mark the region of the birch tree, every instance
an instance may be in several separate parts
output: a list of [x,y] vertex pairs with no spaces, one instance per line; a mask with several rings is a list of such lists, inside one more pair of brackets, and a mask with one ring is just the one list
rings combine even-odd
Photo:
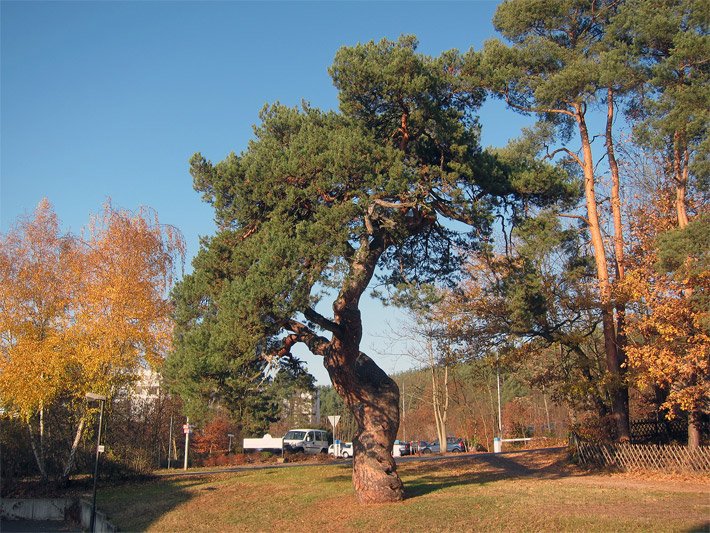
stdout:
[[[46,479],[49,475],[47,456],[48,413],[62,411],[54,420],[64,420],[74,426],[67,456],[59,460],[61,471],[55,472],[62,481],[67,481],[87,420],[86,392],[95,392],[111,397],[122,387],[130,383],[140,365],[159,366],[170,342],[172,324],[167,296],[173,270],[183,248],[180,233],[159,224],[156,216],[145,210],[136,215],[106,205],[102,213],[95,217],[82,238],[60,232],[58,219],[47,200],[40,204],[32,217],[22,217],[12,230],[0,240],[0,401],[4,408],[25,420],[40,475]],[[54,434],[66,433],[67,428],[54,428]]]

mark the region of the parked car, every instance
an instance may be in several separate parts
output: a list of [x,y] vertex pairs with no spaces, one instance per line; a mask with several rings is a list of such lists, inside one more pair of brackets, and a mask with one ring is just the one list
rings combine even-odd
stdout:
[[287,432],[283,440],[284,450],[295,453],[304,453],[311,454],[326,453],[328,449],[328,432],[314,429],[294,429]]
[[414,446],[414,447],[417,448],[412,450],[413,453],[428,454],[432,454],[432,451],[429,444],[425,441],[415,441]]
[[394,457],[405,456],[411,454],[411,448],[409,443],[404,441],[395,440],[393,447],[393,451],[392,453]]
[[[452,453],[458,453],[466,451],[465,443],[462,439],[455,437],[447,437],[446,447],[446,451]],[[441,449],[440,445],[438,441],[433,441],[429,446],[432,453],[440,453]]]
[[[352,442],[342,442],[339,444],[340,450],[339,457],[348,458],[353,457],[354,453],[353,450],[353,446]],[[331,444],[328,449],[329,455],[336,457],[336,444]]]

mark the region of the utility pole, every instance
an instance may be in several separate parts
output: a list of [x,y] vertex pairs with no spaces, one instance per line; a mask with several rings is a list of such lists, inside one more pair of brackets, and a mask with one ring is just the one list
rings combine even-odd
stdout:
[[501,398],[501,394],[500,373],[498,357],[496,355],[496,361],[497,383],[497,389],[498,411],[498,426],[500,438],[502,438],[502,421]]
[[190,428],[189,421],[189,417],[187,417],[185,427],[184,429],[185,433],[185,442],[184,465],[184,470],[187,470],[188,466],[188,458],[189,442]]
[[173,421],[173,417],[172,413],[170,418],[169,435],[168,455],[167,462],[167,468],[170,469],[171,463],[171,459],[172,439]]
[[403,379],[402,384],[402,421],[403,439],[406,443],[407,440],[406,435],[406,423],[405,400],[405,383]]

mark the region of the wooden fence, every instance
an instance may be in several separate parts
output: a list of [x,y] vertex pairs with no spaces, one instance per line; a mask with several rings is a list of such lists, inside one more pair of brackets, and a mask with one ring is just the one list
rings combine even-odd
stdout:
[[[630,421],[631,442],[635,444],[658,444],[687,443],[688,424],[686,419],[675,419],[671,421],[663,419],[660,420],[652,419]],[[707,433],[707,427],[700,428]]]
[[580,465],[610,467],[626,471],[641,470],[657,470],[674,473],[710,473],[710,447],[706,446],[690,449],[686,446],[672,445],[659,445],[594,443],[581,441],[577,438],[576,443],[577,453]]

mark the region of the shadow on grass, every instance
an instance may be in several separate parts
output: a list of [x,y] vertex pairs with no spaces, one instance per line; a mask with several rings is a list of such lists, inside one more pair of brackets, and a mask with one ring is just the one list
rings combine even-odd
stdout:
[[347,471],[337,475],[324,477],[322,480],[323,483],[335,483],[348,482],[352,481],[352,468],[349,468]]
[[[142,531],[165,514],[191,499],[190,487],[205,483],[205,479],[162,479],[157,476],[136,471],[116,462],[104,461],[100,466],[100,474],[97,486],[97,510],[106,514],[109,521],[124,531]],[[43,481],[38,478],[23,478],[14,480],[10,488],[4,487],[0,498],[13,498],[34,500],[69,499],[91,501],[93,485],[93,476],[82,473],[73,475],[68,481],[62,482],[58,480]],[[67,521],[22,520],[2,521],[0,532],[9,531],[80,531],[80,512],[78,508],[70,510]],[[202,490],[218,490],[213,487],[204,486]]]
[[[402,464],[401,474],[404,480],[407,499],[413,499],[454,486],[477,485],[512,479],[556,479],[587,474],[572,466],[563,450],[504,454],[481,454],[453,456]],[[188,475],[162,476],[139,483],[99,488],[99,508],[107,513],[111,521],[124,531],[142,531],[155,526],[163,517],[206,492],[218,493],[220,485],[214,486],[216,476],[232,474],[235,470],[204,473],[196,472]],[[302,483],[304,478],[318,484],[328,493],[324,485],[337,485],[350,484],[352,480],[352,467],[348,465],[333,465],[333,469],[318,475],[310,473],[308,468],[300,475],[281,479],[282,468],[265,469],[250,469],[255,475],[258,471],[261,479],[252,489],[248,479],[244,480],[245,489],[251,492],[268,491],[270,486],[278,490],[287,490],[292,483]]]
[[509,456],[498,454],[484,454],[441,460],[434,463],[423,463],[409,470],[410,479],[406,480],[405,487],[406,499],[412,499],[454,486],[477,485],[512,479],[557,479],[573,476],[585,476],[585,473],[574,469],[565,455],[558,452],[557,456],[549,456],[552,460],[541,465],[529,464],[520,461],[520,457],[515,455]]
[[692,529],[687,530],[687,533],[710,533],[710,521],[707,521],[703,523],[691,528]]
[[97,498],[97,508],[107,514],[109,521],[124,531],[144,531],[166,514],[195,497],[194,490],[215,491],[216,487],[206,486],[199,489],[199,485],[206,485],[212,481],[210,477],[190,478],[178,478],[168,479],[155,477],[147,479],[140,483],[128,483],[99,488]]
[[[299,481],[281,479],[284,469],[280,466],[276,467],[232,469],[219,472],[192,472],[187,474],[177,473],[172,476],[168,475],[155,476],[140,483],[128,483],[99,489],[98,507],[109,516],[109,520],[123,531],[143,531],[155,526],[164,516],[168,515],[181,506],[201,497],[207,493],[219,494],[223,487],[228,490],[235,478],[231,476],[236,473],[259,475],[260,479],[251,491],[255,492],[264,491],[269,494],[268,487],[283,489]],[[332,475],[317,478],[319,484],[339,484],[352,482],[352,468],[348,465],[340,465]],[[248,488],[251,482],[248,477],[234,484],[242,484]],[[304,479],[313,479],[307,470],[304,474]],[[300,464],[295,467],[313,466]]]

